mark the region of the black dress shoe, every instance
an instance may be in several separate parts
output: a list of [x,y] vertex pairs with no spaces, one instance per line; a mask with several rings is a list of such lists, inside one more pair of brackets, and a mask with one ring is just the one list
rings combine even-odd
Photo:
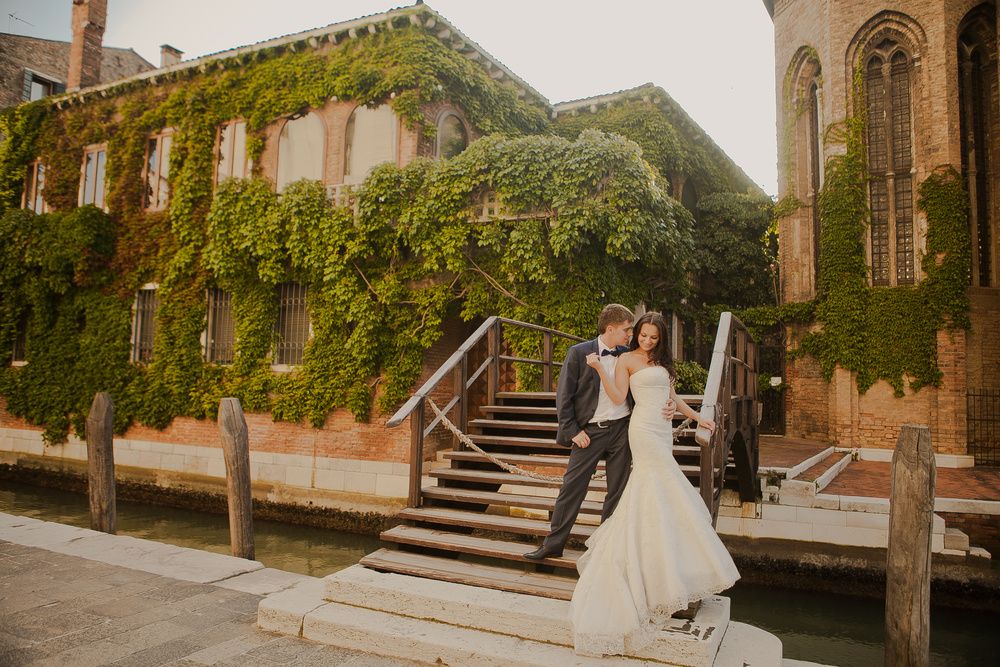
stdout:
[[558,549],[553,547],[540,546],[537,550],[524,554],[524,557],[530,560],[535,560],[540,561],[552,557],[561,557],[563,553],[562,549]]

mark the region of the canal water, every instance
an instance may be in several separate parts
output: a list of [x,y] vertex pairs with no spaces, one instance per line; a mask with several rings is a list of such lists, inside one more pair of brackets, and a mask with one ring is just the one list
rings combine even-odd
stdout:
[[[843,667],[877,667],[883,664],[884,605],[881,600],[751,585],[739,584],[724,594],[732,600],[731,619],[759,627],[778,636],[783,643],[784,657]],[[338,533],[323,529],[254,520],[256,557],[265,566],[320,578],[356,563],[361,557],[381,547],[377,538]],[[117,501],[118,534],[220,553],[230,554],[228,516]],[[1000,666],[1000,614],[942,608],[931,608],[931,664],[935,667],[969,667]],[[0,480],[0,512],[88,528],[90,524],[88,502],[85,495]]]

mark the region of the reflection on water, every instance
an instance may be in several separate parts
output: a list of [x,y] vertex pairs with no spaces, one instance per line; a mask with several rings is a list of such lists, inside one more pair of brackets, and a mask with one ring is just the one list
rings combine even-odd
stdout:
[[[785,658],[810,661],[841,667],[880,667],[883,663],[884,604],[881,600],[742,584],[725,593],[732,601],[731,618],[763,629],[781,638]],[[357,563],[361,557],[380,548],[380,540],[321,529],[258,520],[254,522],[256,556],[265,566],[317,577],[321,577]],[[228,516],[118,501],[117,506],[118,534],[126,535],[225,554],[230,554]],[[931,609],[931,664],[935,667],[964,667],[1000,665],[1000,614],[939,608]],[[87,528],[90,524],[87,496],[0,480],[0,512],[20,515]]]
[[[365,555],[381,547],[377,538],[340,533],[324,529],[259,520],[254,520],[255,558],[267,567],[318,577],[322,577],[355,564]],[[228,515],[206,513],[189,510],[132,503],[119,500],[116,507],[117,534],[125,535],[228,555],[231,551],[228,521]],[[0,480],[0,512],[24,516],[86,528],[90,527],[88,499],[85,495]]]

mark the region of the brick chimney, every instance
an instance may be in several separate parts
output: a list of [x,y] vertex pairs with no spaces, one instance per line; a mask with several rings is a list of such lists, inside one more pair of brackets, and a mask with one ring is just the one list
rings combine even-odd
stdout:
[[73,39],[71,46],[67,90],[75,90],[100,83],[102,52],[102,40],[105,28],[107,11],[107,0],[73,0],[73,12],[72,17]]
[[163,44],[161,47],[161,55],[160,68],[165,68],[181,62],[181,59],[183,52],[167,44]]

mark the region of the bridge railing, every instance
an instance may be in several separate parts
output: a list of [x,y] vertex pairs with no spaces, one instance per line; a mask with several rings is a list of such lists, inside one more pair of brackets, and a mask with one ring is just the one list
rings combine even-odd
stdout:
[[[539,389],[548,392],[553,391],[556,373],[563,364],[555,359],[556,342],[561,339],[574,343],[585,339],[549,328],[500,317],[494,316],[487,319],[483,323],[387,422],[388,427],[398,427],[409,417],[411,431],[409,491],[407,504],[410,508],[420,506],[425,440],[440,422],[440,417],[436,417],[428,423],[425,410],[431,394],[450,375],[453,379],[453,391],[445,406],[440,409],[463,433],[467,431],[470,391],[476,383],[485,383],[485,399],[487,404],[493,404],[501,384],[501,378],[509,364],[522,364],[540,366]],[[518,328],[541,333],[540,357],[516,357],[504,354],[504,327]],[[477,364],[472,351],[485,339],[487,343],[486,359]]]
[[700,492],[714,520],[717,516],[726,469],[731,453],[735,461],[741,498],[745,503],[753,500],[756,494],[755,480],[759,454],[759,439],[758,428],[760,419],[757,345],[744,324],[730,312],[724,312],[720,318],[700,414],[715,421],[717,426],[713,434],[701,426],[696,430],[695,439],[701,450]]

